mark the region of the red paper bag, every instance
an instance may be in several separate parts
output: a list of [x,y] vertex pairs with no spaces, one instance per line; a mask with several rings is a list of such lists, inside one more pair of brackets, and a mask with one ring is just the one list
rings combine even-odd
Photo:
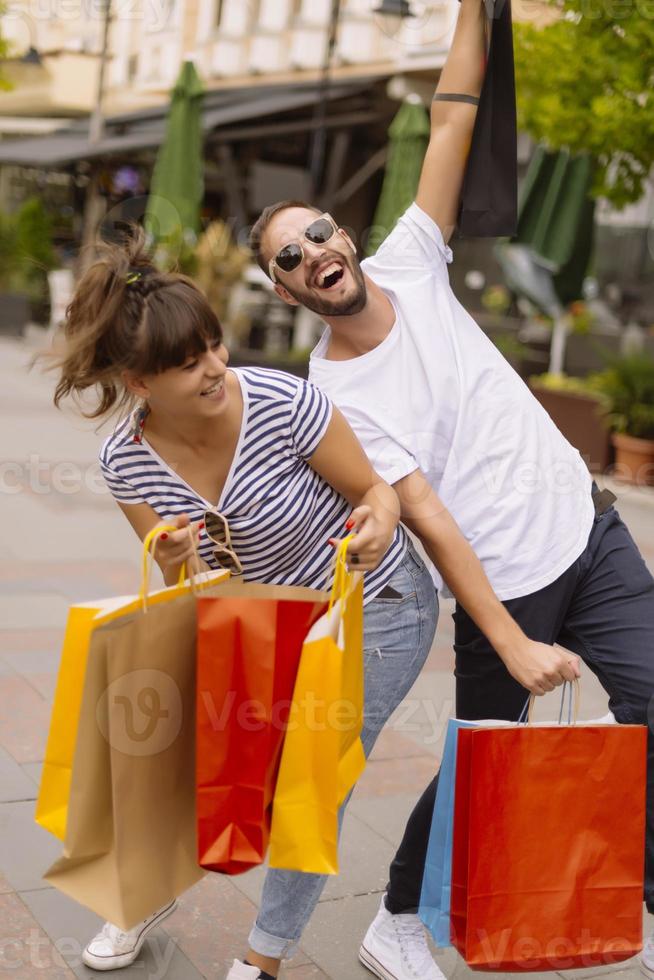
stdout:
[[569,726],[460,729],[458,740],[451,906],[451,941],[473,969],[499,971],[555,971],[619,962],[636,954],[642,947],[642,904],[643,900],[647,729],[640,726]]
[[326,609],[328,596],[321,592],[300,588],[231,583],[221,588],[220,597],[198,600],[196,760],[196,794],[199,864],[206,869],[231,874],[239,874],[263,862],[269,839],[272,803],[283,742],[303,643],[308,631]]

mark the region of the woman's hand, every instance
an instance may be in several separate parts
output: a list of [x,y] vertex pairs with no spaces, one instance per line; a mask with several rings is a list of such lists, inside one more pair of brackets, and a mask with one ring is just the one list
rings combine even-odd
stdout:
[[[389,520],[383,521],[376,516],[371,506],[363,504],[353,510],[345,526],[348,531],[354,532],[354,537],[348,542],[347,553],[349,570],[371,571],[378,566],[386,553],[392,542],[395,530],[395,523]],[[330,539],[330,543],[337,547],[341,539]]]
[[200,569],[195,568],[200,533],[204,525],[203,521],[192,525],[187,514],[182,514],[168,521],[161,522],[158,526],[163,527],[173,525],[178,529],[174,531],[165,531],[157,538],[156,543],[153,547],[153,554],[162,571],[166,584],[173,584],[177,579],[181,566],[185,563],[189,572],[194,573]]

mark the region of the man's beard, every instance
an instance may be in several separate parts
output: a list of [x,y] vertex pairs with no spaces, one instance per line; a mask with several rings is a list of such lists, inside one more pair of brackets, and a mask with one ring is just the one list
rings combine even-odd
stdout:
[[340,299],[330,299],[327,294],[322,301],[315,291],[301,290],[294,290],[284,283],[285,289],[300,303],[305,307],[320,316],[329,317],[350,316],[361,312],[367,303],[367,294],[365,281],[363,273],[357,261],[345,256],[339,256],[339,260],[344,264],[351,274],[356,287],[352,295]]

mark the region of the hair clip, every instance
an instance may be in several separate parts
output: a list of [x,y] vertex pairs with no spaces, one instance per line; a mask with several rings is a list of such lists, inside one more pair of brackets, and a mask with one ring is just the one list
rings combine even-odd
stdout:
[[125,281],[126,285],[131,285],[141,280],[143,276],[142,272],[138,271],[133,271],[127,274]]

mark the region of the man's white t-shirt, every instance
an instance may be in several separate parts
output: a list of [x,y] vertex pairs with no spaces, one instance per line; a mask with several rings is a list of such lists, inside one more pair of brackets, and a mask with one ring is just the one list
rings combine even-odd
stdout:
[[497,596],[503,600],[528,595],[552,583],[578,558],[587,545],[594,518],[590,475],[579,453],[564,438],[532,393],[455,297],[450,287],[447,266],[453,256],[435,222],[414,202],[374,256],[362,262],[363,271],[385,292],[395,308],[396,320],[388,336],[375,349],[345,362],[325,359],[331,334],[328,327],[311,356],[310,380],[330,396],[349,421],[378,473],[391,484],[420,468],[455,519],[481,561]]

